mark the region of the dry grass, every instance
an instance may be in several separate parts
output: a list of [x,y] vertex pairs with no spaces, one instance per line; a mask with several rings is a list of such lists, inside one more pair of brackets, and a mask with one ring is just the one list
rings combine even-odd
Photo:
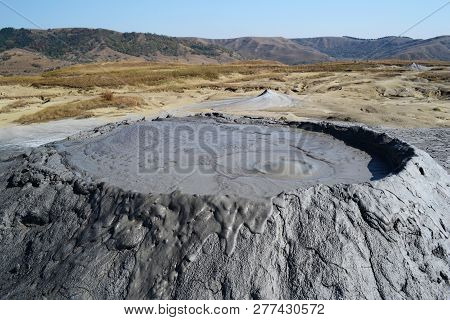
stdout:
[[22,124],[26,124],[56,120],[67,118],[83,118],[91,116],[93,110],[98,109],[107,108],[126,109],[135,108],[143,104],[144,102],[142,98],[133,96],[114,96],[112,92],[107,93],[109,94],[103,94],[99,97],[93,98],[88,100],[71,102],[66,104],[49,106],[32,114],[25,115],[19,118],[17,122]]
[[[448,109],[446,104],[449,94],[447,90],[449,64],[443,63],[433,64],[432,70],[413,74],[407,67],[410,61],[396,61],[334,62],[309,65],[289,66],[268,61],[247,61],[218,65],[194,65],[141,62],[108,63],[76,65],[44,73],[38,76],[24,76],[0,77],[0,86],[4,85],[9,91],[7,98],[26,99],[55,96],[51,103],[32,107],[37,109],[13,112],[2,117],[5,122],[34,123],[73,117],[79,118],[92,116],[125,114],[122,110],[144,115],[192,104],[203,100],[227,98],[234,95],[256,94],[263,89],[270,89],[307,98],[301,108],[294,108],[282,111],[293,116],[326,119],[332,118],[348,121],[357,121],[372,124],[395,123],[404,126],[413,125],[448,126]],[[143,108],[130,110],[143,104],[143,100],[130,95],[141,93],[147,101]],[[281,110],[277,108],[270,112],[280,115]],[[5,110],[14,110],[14,107],[5,106]],[[394,92],[390,96],[383,92]]]
[[0,109],[0,113],[7,113],[16,111],[17,109],[21,109],[27,106],[27,103],[23,100],[17,100],[7,105]]
[[450,82],[450,72],[444,71],[427,71],[419,74],[419,76],[430,81],[435,81],[440,82],[444,81],[446,82]]
[[206,83],[216,84],[222,77],[226,77],[232,74],[251,79],[259,78],[266,79],[274,78],[282,81],[285,74],[319,72],[329,73],[334,72],[353,72],[357,71],[380,72],[380,66],[391,66],[404,67],[409,62],[401,61],[378,61],[356,62],[330,62],[306,65],[290,66],[268,61],[242,61],[244,62],[216,65],[200,65],[168,64],[145,62],[124,62],[77,65],[46,72],[38,76],[22,76],[0,77],[0,85],[31,85],[37,87],[56,86],[86,89],[95,87],[112,88],[122,87],[126,85],[133,86],[143,85],[153,87],[157,90],[170,90],[173,86],[178,87],[189,80],[202,80]]

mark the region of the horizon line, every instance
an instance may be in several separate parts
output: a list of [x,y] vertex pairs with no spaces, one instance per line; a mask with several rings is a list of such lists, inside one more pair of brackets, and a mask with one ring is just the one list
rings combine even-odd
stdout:
[[450,36],[450,35],[444,34],[439,35],[427,38],[413,38],[408,36],[402,35],[389,35],[383,36],[376,38],[365,38],[354,36],[347,35],[335,36],[303,36],[289,37],[277,35],[271,36],[249,35],[236,36],[228,37],[220,37],[216,38],[197,36],[177,36],[147,31],[120,31],[112,29],[101,27],[64,27],[40,28],[15,27],[11,26],[2,26],[0,30],[10,28],[18,30],[22,29],[29,30],[44,31],[53,30],[76,29],[103,30],[115,32],[120,33],[133,33],[152,34],[174,38],[194,38],[205,39],[224,40],[244,38],[273,38],[296,39],[301,39],[324,38],[351,38],[359,40],[377,40],[385,38],[407,38],[415,40],[425,40],[437,38],[442,37]]

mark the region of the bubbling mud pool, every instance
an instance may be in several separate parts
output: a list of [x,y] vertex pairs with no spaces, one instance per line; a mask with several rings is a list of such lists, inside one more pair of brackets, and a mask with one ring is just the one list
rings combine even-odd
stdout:
[[327,134],[279,125],[259,125],[200,117],[159,119],[155,121],[143,121],[117,127],[101,133],[61,141],[54,144],[59,153],[63,155],[67,164],[76,172],[83,177],[117,186],[125,190],[132,190],[143,193],[170,193],[177,190],[187,194],[217,194],[243,197],[251,199],[272,197],[283,191],[311,186],[316,184],[359,183],[382,178],[391,172],[390,166],[379,156],[365,152]]

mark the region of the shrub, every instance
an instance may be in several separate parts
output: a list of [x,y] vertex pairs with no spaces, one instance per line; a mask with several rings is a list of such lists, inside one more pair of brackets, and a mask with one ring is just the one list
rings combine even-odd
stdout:
[[101,94],[101,98],[106,101],[112,101],[114,97],[114,96],[113,92],[108,90],[109,91],[106,91]]

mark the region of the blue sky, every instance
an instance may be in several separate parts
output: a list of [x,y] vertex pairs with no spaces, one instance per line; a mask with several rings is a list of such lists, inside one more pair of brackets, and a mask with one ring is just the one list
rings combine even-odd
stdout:
[[[243,36],[281,36],[288,37],[341,36],[345,35],[364,38],[376,38],[389,35],[398,35],[441,6],[449,2],[445,0],[433,0],[389,1],[385,0],[363,1],[338,1],[324,0],[308,1],[280,0],[276,1],[258,0],[188,1],[167,0],[155,1],[82,0],[70,1],[44,0],[36,1],[14,0],[0,0],[0,27],[13,27],[36,28],[35,24],[43,28],[70,27],[80,27],[103,28],[122,31],[150,32],[174,36],[193,36],[213,38],[227,38]],[[414,38],[427,38],[450,33],[450,3],[447,6],[405,34]],[[5,2],[19,14],[4,6]]]

